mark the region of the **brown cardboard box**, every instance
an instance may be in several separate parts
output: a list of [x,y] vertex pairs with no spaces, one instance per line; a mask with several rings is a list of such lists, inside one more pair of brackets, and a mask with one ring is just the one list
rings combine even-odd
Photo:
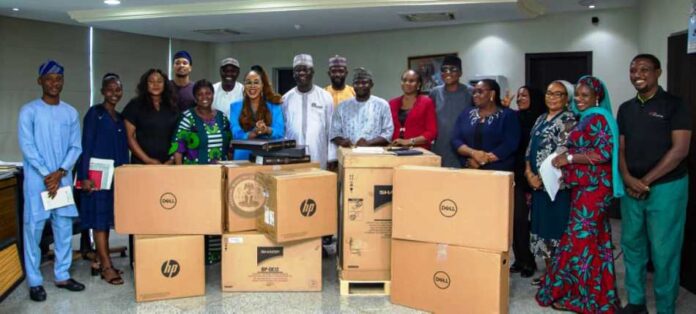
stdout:
[[268,192],[268,199],[264,207],[264,213],[257,218],[257,229],[267,234],[269,238],[278,243],[314,238],[337,233],[337,177],[335,173],[318,169],[298,169],[293,171],[280,171],[257,174],[257,178],[264,186]]
[[443,243],[504,252],[509,251],[512,236],[513,200],[513,174],[508,172],[469,170],[411,166],[404,166],[395,169],[394,176],[395,181],[393,219],[393,238],[436,243]]
[[399,157],[389,153],[375,154],[359,154],[350,149],[342,148],[339,151],[339,158],[342,189],[342,208],[339,241],[339,266],[341,270],[341,277],[345,280],[389,280],[392,206],[391,207],[392,196],[393,168],[404,164],[439,166],[441,161],[439,156],[425,150],[423,155]]
[[249,231],[256,229],[256,219],[261,212],[266,199],[263,195],[263,190],[256,179],[256,174],[260,172],[265,172],[309,168],[318,168],[321,166],[317,163],[306,163],[282,165],[259,165],[245,161],[232,161],[223,163],[226,169],[227,191],[227,208],[226,231],[231,232]]
[[137,302],[158,300],[205,295],[204,241],[202,235],[159,236],[141,235],[135,235],[134,273],[135,293]]
[[509,290],[508,285],[509,276],[508,253],[504,253],[456,246],[394,239],[392,243],[391,303],[397,304],[436,313],[508,313]]
[[158,166],[151,165],[125,165],[115,169],[115,229],[118,233],[133,234],[161,234],[165,235],[184,234],[222,234],[223,227],[224,205],[223,189],[224,185],[222,166],[216,165]]
[[290,242],[283,244],[277,244],[268,239],[264,234],[257,232],[244,232],[246,233],[227,234],[223,235],[222,268],[222,277],[221,282],[223,291],[322,291],[322,246],[320,238]]

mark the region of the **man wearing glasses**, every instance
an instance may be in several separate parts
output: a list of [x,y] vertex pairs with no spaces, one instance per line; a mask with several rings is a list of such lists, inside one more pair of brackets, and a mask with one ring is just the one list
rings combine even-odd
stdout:
[[438,136],[432,147],[432,151],[442,157],[442,166],[461,168],[462,166],[456,153],[450,144],[454,127],[457,118],[464,109],[472,105],[472,87],[458,82],[462,75],[461,64],[461,60],[455,56],[448,56],[444,58],[441,68],[441,77],[444,84],[436,87],[431,90],[430,95],[431,99],[435,102],[438,128]]

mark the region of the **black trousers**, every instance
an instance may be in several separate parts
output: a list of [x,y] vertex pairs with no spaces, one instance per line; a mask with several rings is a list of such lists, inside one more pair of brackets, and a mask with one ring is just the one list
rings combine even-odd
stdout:
[[535,261],[530,249],[530,224],[529,217],[530,209],[526,201],[526,191],[521,186],[521,184],[515,184],[514,193],[514,206],[513,229],[513,241],[512,246],[515,258],[515,264],[519,267],[536,267]]

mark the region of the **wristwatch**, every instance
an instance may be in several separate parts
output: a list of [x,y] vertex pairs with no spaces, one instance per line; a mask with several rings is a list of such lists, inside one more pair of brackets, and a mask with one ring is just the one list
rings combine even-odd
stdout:
[[569,164],[572,164],[573,162],[573,155],[571,154],[567,154],[567,157],[566,158]]
[[415,139],[413,138],[410,139],[410,144],[411,146],[415,146]]
[[63,174],[61,175],[64,176],[67,174],[67,170],[63,169],[64,168],[59,168],[58,171],[59,171]]

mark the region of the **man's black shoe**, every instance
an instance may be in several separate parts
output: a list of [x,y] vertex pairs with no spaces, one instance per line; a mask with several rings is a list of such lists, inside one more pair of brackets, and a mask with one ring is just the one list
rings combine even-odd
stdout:
[[635,304],[630,304],[630,303],[618,311],[621,314],[648,314],[647,308],[646,308],[645,304],[639,304],[641,305]]
[[30,287],[30,299],[34,301],[41,302],[46,300],[47,295],[43,287],[44,286],[38,285],[40,286]]
[[71,278],[61,284],[56,283],[56,287],[66,289],[70,291],[75,291],[73,292],[81,291],[85,289],[85,286]]

